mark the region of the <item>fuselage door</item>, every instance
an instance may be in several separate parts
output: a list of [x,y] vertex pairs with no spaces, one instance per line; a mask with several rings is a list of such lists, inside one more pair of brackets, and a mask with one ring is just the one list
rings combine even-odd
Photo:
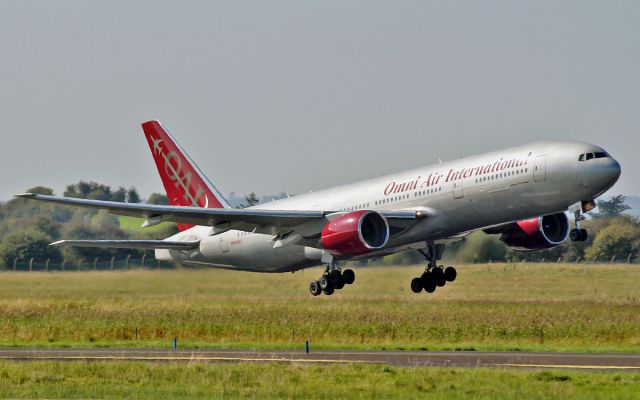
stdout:
[[462,182],[458,181],[459,182],[453,182],[453,195],[454,199],[458,199],[463,198],[464,194],[463,189]]
[[542,181],[546,180],[546,155],[540,155],[535,158],[534,165],[534,181],[539,182],[537,181]]

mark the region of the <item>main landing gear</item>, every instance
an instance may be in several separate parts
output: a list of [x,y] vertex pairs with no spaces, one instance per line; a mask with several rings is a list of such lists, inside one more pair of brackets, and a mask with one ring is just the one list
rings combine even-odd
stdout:
[[574,211],[575,228],[571,230],[569,234],[570,240],[574,242],[581,241],[583,242],[587,240],[588,236],[587,230],[581,228],[581,221],[585,219],[581,212],[581,208]]
[[423,289],[428,293],[433,293],[437,287],[443,287],[446,283],[455,281],[457,276],[457,272],[455,268],[451,266],[444,268],[442,265],[438,266],[437,261],[441,259],[444,248],[444,244],[439,244],[437,245],[429,245],[426,253],[421,250],[418,251],[424,255],[428,262],[425,272],[419,277],[412,279],[411,284],[411,290],[415,293],[420,293]]
[[336,289],[337,290],[344,288],[345,285],[353,284],[355,280],[355,274],[353,270],[349,269],[342,270],[338,268],[335,262],[331,261],[327,267],[325,273],[321,276],[319,280],[315,280],[311,282],[309,288],[312,295],[317,296],[323,293],[327,295],[332,295]]

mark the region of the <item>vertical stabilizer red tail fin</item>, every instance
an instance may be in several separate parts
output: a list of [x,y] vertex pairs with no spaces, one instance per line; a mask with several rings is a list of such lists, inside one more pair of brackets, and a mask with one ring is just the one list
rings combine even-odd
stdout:
[[[187,206],[207,208],[231,208],[227,202],[170,134],[159,121],[149,121],[142,124],[142,127],[170,203],[175,206]],[[179,230],[189,229],[190,225],[179,224]]]

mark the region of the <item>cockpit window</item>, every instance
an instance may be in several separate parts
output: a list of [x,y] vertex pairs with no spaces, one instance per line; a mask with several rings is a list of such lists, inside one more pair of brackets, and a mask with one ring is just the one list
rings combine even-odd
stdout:
[[580,154],[578,160],[581,161],[585,161],[590,160],[596,158],[606,158],[610,157],[608,153],[604,152],[597,152],[593,153],[586,153]]

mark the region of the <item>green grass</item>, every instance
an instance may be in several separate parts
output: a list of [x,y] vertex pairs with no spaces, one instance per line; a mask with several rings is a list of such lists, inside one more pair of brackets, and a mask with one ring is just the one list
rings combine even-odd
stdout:
[[122,216],[118,216],[119,223],[121,229],[133,233],[146,233],[144,234],[162,232],[171,223],[162,223],[154,226],[143,228],[141,226],[145,219],[134,217]]
[[302,348],[304,341],[310,340],[312,348],[432,349],[639,352],[640,344],[640,270],[637,266],[615,265],[579,266],[571,265],[495,265],[460,266],[458,280],[432,295],[410,293],[409,280],[420,272],[420,268],[371,268],[357,270],[356,283],[331,296],[312,297],[307,291],[308,281],[321,275],[319,268],[292,274],[261,274],[214,270],[193,270],[47,273],[9,272],[0,274],[0,345],[15,346],[169,347],[174,336],[182,347]]
[[640,374],[553,371],[520,371],[493,369],[459,369],[424,367],[414,368],[400,368],[376,365],[333,365],[247,364],[159,363],[155,364],[99,362],[44,362],[14,363],[0,362],[0,398],[11,398],[206,398],[352,398],[356,399],[393,398],[409,399],[426,397],[440,399],[463,398],[486,399],[590,398],[597,399],[637,399],[640,392]]

